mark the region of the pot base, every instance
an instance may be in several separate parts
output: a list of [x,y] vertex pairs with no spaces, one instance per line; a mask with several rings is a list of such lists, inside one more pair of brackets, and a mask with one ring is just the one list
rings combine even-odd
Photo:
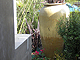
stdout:
[[53,59],[55,55],[54,52],[56,52],[58,49],[61,53],[62,52],[64,44],[63,40],[62,39],[62,38],[49,37],[41,37],[41,41],[43,45],[42,45],[45,50],[44,51],[46,57],[51,58]]

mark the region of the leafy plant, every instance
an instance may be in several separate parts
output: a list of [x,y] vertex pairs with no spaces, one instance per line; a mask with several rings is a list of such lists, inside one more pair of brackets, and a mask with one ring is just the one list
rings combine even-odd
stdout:
[[32,60],[50,60],[50,58],[45,57],[44,50],[44,49],[39,50],[41,51],[36,51],[33,53]]
[[67,2],[79,1],[80,1],[80,0],[64,0]]
[[39,3],[44,0],[17,0],[16,4],[17,6],[17,33],[20,34],[29,34],[34,33],[33,29],[37,29],[38,25],[38,20],[39,12],[38,12],[43,6],[43,4]]
[[54,55],[52,59],[45,56],[44,51],[46,49],[40,49],[42,50],[38,50],[34,52],[33,51],[32,60],[66,60],[64,54],[59,52],[60,51],[55,51],[54,54],[55,52],[55,57]]
[[72,12],[69,17],[70,18],[63,18],[65,17],[60,18],[60,19],[57,25],[58,27],[57,26],[58,30],[58,34],[63,38],[65,46],[64,49],[64,54],[66,59],[69,60],[76,60],[79,55],[80,57],[80,13],[76,11],[77,12]]
[[55,59],[58,60],[66,60],[65,57],[66,56],[62,53],[55,53]]

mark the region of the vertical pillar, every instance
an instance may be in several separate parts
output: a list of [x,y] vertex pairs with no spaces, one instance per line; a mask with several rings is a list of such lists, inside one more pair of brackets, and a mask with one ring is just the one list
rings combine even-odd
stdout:
[[13,0],[0,0],[0,60],[13,60],[14,56],[15,47],[14,40],[14,20],[13,7]]

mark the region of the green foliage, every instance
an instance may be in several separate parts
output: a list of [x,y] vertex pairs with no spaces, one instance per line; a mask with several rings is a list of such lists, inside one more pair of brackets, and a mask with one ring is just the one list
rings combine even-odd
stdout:
[[42,50],[38,50],[32,53],[33,55],[32,56],[32,60],[66,60],[65,57],[66,56],[62,53],[61,53],[59,52],[61,51],[57,50],[53,53],[56,55],[52,57],[54,58],[49,58],[45,56],[44,51],[46,49],[40,49]]
[[30,33],[29,30],[28,26],[30,26],[31,29],[36,29],[37,28],[38,20],[39,13],[38,10],[40,10],[43,6],[43,4],[39,3],[42,1],[40,0],[17,0],[16,5],[17,3],[17,33],[19,34],[23,34],[21,33],[25,34],[27,30],[27,33]]
[[57,54],[56,52],[55,55],[56,60],[66,60],[64,55],[62,54],[64,53]]
[[57,60],[66,60],[65,57],[65,56],[61,51],[57,50],[53,53],[55,54],[54,58]]
[[67,2],[79,1],[80,1],[80,0],[64,0]]
[[67,2],[71,4],[74,4],[76,1],[77,3],[80,2],[80,0],[65,0],[65,2]]
[[76,57],[80,56],[80,13],[78,12],[72,12],[69,17],[70,18],[66,18],[66,20],[64,17],[60,18],[60,19],[57,25],[58,27],[58,34],[63,38],[65,46],[64,51],[65,58],[68,60],[76,60]]
[[50,58],[45,57],[44,50],[45,49],[41,49],[41,50],[33,52],[32,59],[33,60],[50,60]]

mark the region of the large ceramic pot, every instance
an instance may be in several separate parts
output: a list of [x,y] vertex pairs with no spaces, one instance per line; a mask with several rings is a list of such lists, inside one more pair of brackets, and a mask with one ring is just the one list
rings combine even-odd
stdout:
[[62,39],[58,34],[56,30],[57,25],[56,25],[58,21],[59,18],[63,16],[66,17],[68,17],[69,13],[69,9],[66,5],[66,4],[59,3],[56,3],[52,4],[44,4],[44,6],[40,11],[39,16],[40,28],[40,32],[42,44],[43,48],[45,49],[44,52],[46,56],[47,57],[52,58],[54,55],[54,50],[55,52],[58,48],[59,51],[62,51],[64,43]]

